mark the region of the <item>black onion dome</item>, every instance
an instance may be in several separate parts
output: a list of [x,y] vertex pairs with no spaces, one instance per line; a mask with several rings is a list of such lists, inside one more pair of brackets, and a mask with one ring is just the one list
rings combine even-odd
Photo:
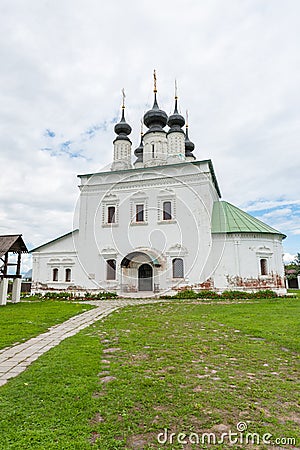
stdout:
[[190,141],[188,134],[188,126],[186,126],[185,143],[185,156],[188,157],[194,157],[192,158],[196,159],[194,155],[192,153],[195,147],[194,143]]
[[170,128],[170,129],[167,134],[169,134],[173,132],[179,132],[184,133],[184,131],[182,129],[185,123],[185,120],[183,116],[179,114],[178,110],[177,101],[177,97],[175,97],[175,107],[174,112],[169,118],[167,123]]
[[157,102],[156,93],[155,91],[154,103],[152,109],[147,111],[145,114],[143,119],[144,123],[149,129],[147,133],[151,132],[160,131],[164,131],[163,129],[166,125],[168,120],[168,116],[167,115],[163,110],[159,109],[158,103]]
[[120,122],[115,125],[114,130],[117,135],[118,135],[115,140],[126,140],[130,141],[130,139],[128,137],[132,130],[131,126],[126,122],[124,112],[124,107],[122,107],[122,116]]
[[141,136],[141,140],[139,146],[135,149],[134,153],[137,158],[137,161],[136,159],[135,163],[139,162],[143,162],[143,146],[144,148],[143,141],[143,133]]

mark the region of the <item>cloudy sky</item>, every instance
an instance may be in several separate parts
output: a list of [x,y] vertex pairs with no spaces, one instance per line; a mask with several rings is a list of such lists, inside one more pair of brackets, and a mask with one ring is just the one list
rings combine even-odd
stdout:
[[[22,233],[30,249],[71,230],[76,202],[78,198],[77,175],[100,170],[111,162],[112,154],[113,127],[119,115],[122,87],[126,90],[126,116],[133,129],[131,136],[134,146],[138,145],[141,117],[152,103],[152,71],[157,70],[160,107],[170,114],[173,107],[174,79],[178,80],[180,106],[182,113],[189,109],[190,138],[196,143],[196,159],[212,159],[223,198],[257,217],[288,235],[283,245],[287,257],[300,251],[300,190],[299,185],[300,163],[300,33],[299,28],[300,2],[296,0],[185,0],[109,2],[101,0],[0,0],[0,168],[0,234]],[[27,258],[24,271],[31,265]]]

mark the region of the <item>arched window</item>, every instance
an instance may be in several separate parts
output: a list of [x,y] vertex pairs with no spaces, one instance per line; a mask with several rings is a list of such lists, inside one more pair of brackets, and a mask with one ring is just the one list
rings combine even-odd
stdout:
[[183,259],[179,258],[174,258],[172,262],[172,270],[173,278],[184,278],[184,272]]
[[163,202],[163,220],[171,220],[172,218],[172,212],[171,203],[170,201],[167,201]]
[[261,275],[267,275],[268,273],[268,268],[267,259],[263,258],[261,259],[260,260],[260,271]]
[[107,274],[106,279],[109,280],[115,280],[116,278],[116,260],[114,259],[110,259],[108,260],[107,261]]
[[54,268],[52,274],[52,280],[54,281],[58,281],[58,268]]
[[69,268],[68,267],[65,271],[65,282],[71,282],[71,269]]

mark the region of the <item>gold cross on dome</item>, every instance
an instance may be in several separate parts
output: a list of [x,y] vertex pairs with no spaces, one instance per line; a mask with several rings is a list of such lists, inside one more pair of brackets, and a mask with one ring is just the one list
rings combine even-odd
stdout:
[[125,96],[126,98],[124,87],[122,90],[122,98],[123,98],[122,103],[122,107],[124,110],[125,106]]
[[157,90],[157,82],[156,71],[155,69],[153,74],[154,78],[154,91],[156,94]]

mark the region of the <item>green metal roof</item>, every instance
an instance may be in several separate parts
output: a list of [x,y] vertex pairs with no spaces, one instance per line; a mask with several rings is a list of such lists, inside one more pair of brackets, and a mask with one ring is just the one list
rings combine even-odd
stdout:
[[214,203],[212,217],[212,233],[264,233],[281,235],[284,239],[287,236],[282,233],[259,220],[226,201],[215,201]]

